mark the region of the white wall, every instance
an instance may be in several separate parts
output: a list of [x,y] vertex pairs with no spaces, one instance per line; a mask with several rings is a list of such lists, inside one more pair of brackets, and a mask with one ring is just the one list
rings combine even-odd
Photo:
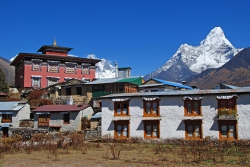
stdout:
[[[185,139],[185,125],[183,120],[184,112],[184,101],[181,99],[185,96],[160,96],[160,114],[161,118],[160,123],[160,138],[166,139],[167,138],[178,138]],[[219,138],[218,122],[217,113],[217,103],[216,94],[212,95],[203,95],[203,100],[201,100],[202,112],[203,117],[202,121],[203,133],[203,138],[210,136],[214,138]],[[238,139],[250,139],[250,94],[239,95],[237,102],[237,110],[239,119],[238,122]],[[143,113],[143,102],[141,97],[131,97],[129,102],[130,112],[130,137],[137,137],[144,138],[144,128],[142,119]],[[110,99],[106,98],[102,100],[102,136],[108,135],[114,138],[114,123],[112,120],[114,113],[114,102]],[[194,96],[199,98],[199,95]]]

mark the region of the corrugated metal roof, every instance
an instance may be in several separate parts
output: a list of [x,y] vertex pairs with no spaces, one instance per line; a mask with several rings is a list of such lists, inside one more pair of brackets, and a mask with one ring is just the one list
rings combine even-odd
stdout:
[[90,106],[88,105],[84,105],[80,106],[76,105],[45,105],[41,106],[33,110],[33,112],[56,112],[71,111],[79,111],[84,109]]
[[218,89],[201,90],[197,89],[189,90],[171,90],[159,92],[146,92],[128,93],[111,94],[109,95],[103,96],[100,98],[106,98],[123,97],[139,97],[146,96],[144,97],[151,96],[176,96],[193,95],[200,95],[217,94],[229,94],[246,93],[250,93],[250,86],[249,88],[231,89]]
[[1,105],[0,110],[1,111],[13,110],[17,111],[24,107],[25,104],[19,105],[18,106],[19,102],[20,101],[16,101],[12,102],[0,102],[0,107]]
[[93,117],[92,115],[91,119],[94,118],[101,118],[102,116],[102,112],[100,112],[96,113]]
[[91,84],[89,85],[96,84],[102,84],[111,83],[122,82],[126,83],[124,82],[131,82],[129,83],[136,81],[138,79],[143,78],[141,77],[131,77],[127,78],[108,78],[98,79],[91,82],[85,83],[87,84]]
[[173,82],[159,79],[155,78],[151,78],[154,80],[164,84],[167,85],[176,87],[188,89],[194,89],[192,87],[185,85],[184,85],[180,83]]

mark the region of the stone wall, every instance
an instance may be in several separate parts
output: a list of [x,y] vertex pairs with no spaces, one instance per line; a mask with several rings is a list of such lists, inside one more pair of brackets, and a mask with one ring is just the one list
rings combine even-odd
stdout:
[[101,139],[101,135],[102,137],[101,132],[101,126],[98,126],[96,129],[92,130],[86,130],[84,134],[85,134],[85,139],[90,140],[97,139]]

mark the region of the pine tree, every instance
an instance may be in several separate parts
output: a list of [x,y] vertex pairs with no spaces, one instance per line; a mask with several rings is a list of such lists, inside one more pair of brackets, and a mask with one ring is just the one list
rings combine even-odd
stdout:
[[2,69],[0,67],[0,92],[6,93],[6,95],[9,91],[9,86],[7,82],[6,83],[5,75]]

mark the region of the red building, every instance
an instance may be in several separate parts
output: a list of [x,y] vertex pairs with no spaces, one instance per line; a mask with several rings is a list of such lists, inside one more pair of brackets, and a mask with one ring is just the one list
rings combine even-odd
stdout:
[[68,56],[68,52],[73,49],[72,48],[57,46],[55,39],[53,45],[44,45],[37,51],[42,53],[19,53],[17,57],[12,61],[10,65],[15,67],[15,86],[22,89],[29,88],[44,88],[48,86],[56,83],[65,81],[69,79],[75,78],[80,79],[84,79],[88,81],[92,81],[95,77],[95,72],[96,68],[95,64],[101,60],[75,57]]

